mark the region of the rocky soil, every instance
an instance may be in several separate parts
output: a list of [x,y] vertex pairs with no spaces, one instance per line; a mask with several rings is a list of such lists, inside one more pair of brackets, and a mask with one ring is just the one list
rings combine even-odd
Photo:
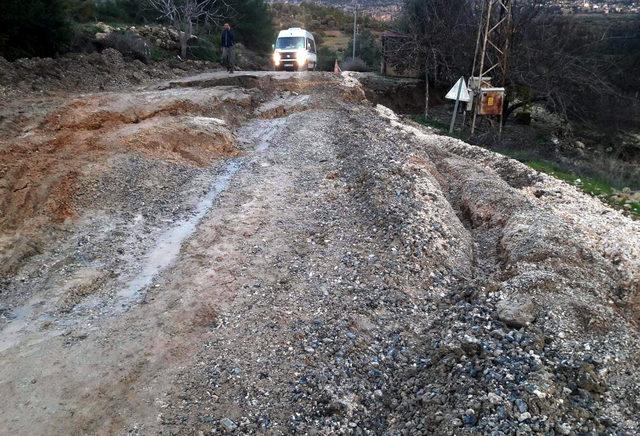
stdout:
[[7,101],[18,96],[58,93],[101,91],[111,91],[137,85],[143,85],[155,81],[193,74],[218,67],[218,65],[210,62],[188,60],[184,62],[172,60],[144,63],[139,60],[126,60],[120,52],[110,47],[99,53],[74,53],[58,58],[37,58],[19,59],[11,63],[0,56],[0,96]]
[[640,334],[640,224],[566,184],[507,158],[435,133],[368,101],[357,79],[316,73],[256,73],[233,76],[216,73],[163,83],[142,91],[89,94],[73,98],[31,99],[28,112],[19,113],[18,102],[3,106],[5,142],[0,143],[2,280],[0,284],[0,396],[10,399],[0,406],[0,434],[128,434],[634,434],[640,432]]

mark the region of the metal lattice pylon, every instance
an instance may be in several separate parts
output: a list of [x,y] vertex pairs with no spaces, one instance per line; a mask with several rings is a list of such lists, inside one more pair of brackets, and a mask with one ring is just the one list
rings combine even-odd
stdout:
[[[490,77],[502,86],[506,85],[508,62],[508,55],[512,29],[512,0],[483,0],[483,4],[479,26],[475,53],[471,77],[477,77],[478,89],[482,87],[483,80]],[[474,99],[474,107],[471,134],[475,129],[479,97]],[[500,129],[502,125],[502,119],[500,119]],[[478,93],[474,91],[477,97]]]

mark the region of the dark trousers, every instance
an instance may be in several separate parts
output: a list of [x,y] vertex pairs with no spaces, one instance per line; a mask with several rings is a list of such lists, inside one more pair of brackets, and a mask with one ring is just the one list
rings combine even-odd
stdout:
[[226,67],[228,71],[233,71],[234,67],[234,52],[233,47],[223,47],[222,50],[222,65]]

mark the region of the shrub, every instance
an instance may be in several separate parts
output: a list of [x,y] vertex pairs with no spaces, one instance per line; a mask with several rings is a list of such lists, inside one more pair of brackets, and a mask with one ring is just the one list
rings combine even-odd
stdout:
[[[370,66],[379,65],[381,60],[381,50],[378,42],[372,32],[365,28],[358,36],[356,40],[356,52],[357,58],[363,60],[366,65]],[[347,48],[346,53],[353,53],[353,39],[351,39]]]
[[158,14],[150,8],[148,2],[140,0],[105,0],[97,3],[95,9],[96,19],[100,21],[136,24],[153,22],[158,18]]
[[157,62],[166,60],[171,59],[175,56],[169,51],[159,47],[154,46],[151,48],[150,59]]
[[334,67],[335,60],[341,57],[339,53],[329,48],[324,46],[320,46],[317,54],[318,58],[318,62],[317,69],[323,71],[333,71]]
[[194,44],[190,44],[188,48],[188,57],[199,60],[217,62],[220,58],[220,52],[217,46],[213,43],[203,38],[198,38]]
[[347,71],[352,71],[363,72],[370,71],[367,65],[362,59],[355,57],[357,58],[346,58],[342,65],[342,70]]
[[151,54],[150,46],[143,38],[136,34],[131,32],[109,32],[104,39],[100,40],[101,45],[105,48],[112,48],[117,50],[126,57],[132,59],[136,59],[146,63],[149,61]]
[[94,0],[67,0],[68,9],[69,15],[75,22],[81,23],[85,23],[95,21],[96,17],[96,4]]

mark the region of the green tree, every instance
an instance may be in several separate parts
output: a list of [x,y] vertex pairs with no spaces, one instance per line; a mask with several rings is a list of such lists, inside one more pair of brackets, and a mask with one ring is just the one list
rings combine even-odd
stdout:
[[229,7],[229,11],[227,20],[232,24],[237,39],[248,47],[256,51],[264,53],[270,51],[272,45],[275,39],[275,29],[271,14],[266,4],[263,0],[230,0],[228,3]]
[[[375,70],[381,62],[381,51],[377,40],[369,29],[364,29],[356,36],[356,57],[363,60],[369,68]],[[346,51],[346,56],[350,56],[353,52],[353,37],[349,43],[348,47]]]
[[0,55],[10,60],[25,57],[35,56],[46,57],[55,55],[61,51],[70,40],[72,33],[67,9],[64,0],[32,0],[28,1],[18,0],[1,0],[0,5]]
[[151,8],[147,1],[139,0],[107,0],[96,5],[96,18],[101,21],[134,24],[150,23],[156,21],[159,17],[159,13]]
[[95,0],[67,0],[67,3],[69,15],[72,20],[79,23],[84,23],[94,21],[96,18],[96,5]]

